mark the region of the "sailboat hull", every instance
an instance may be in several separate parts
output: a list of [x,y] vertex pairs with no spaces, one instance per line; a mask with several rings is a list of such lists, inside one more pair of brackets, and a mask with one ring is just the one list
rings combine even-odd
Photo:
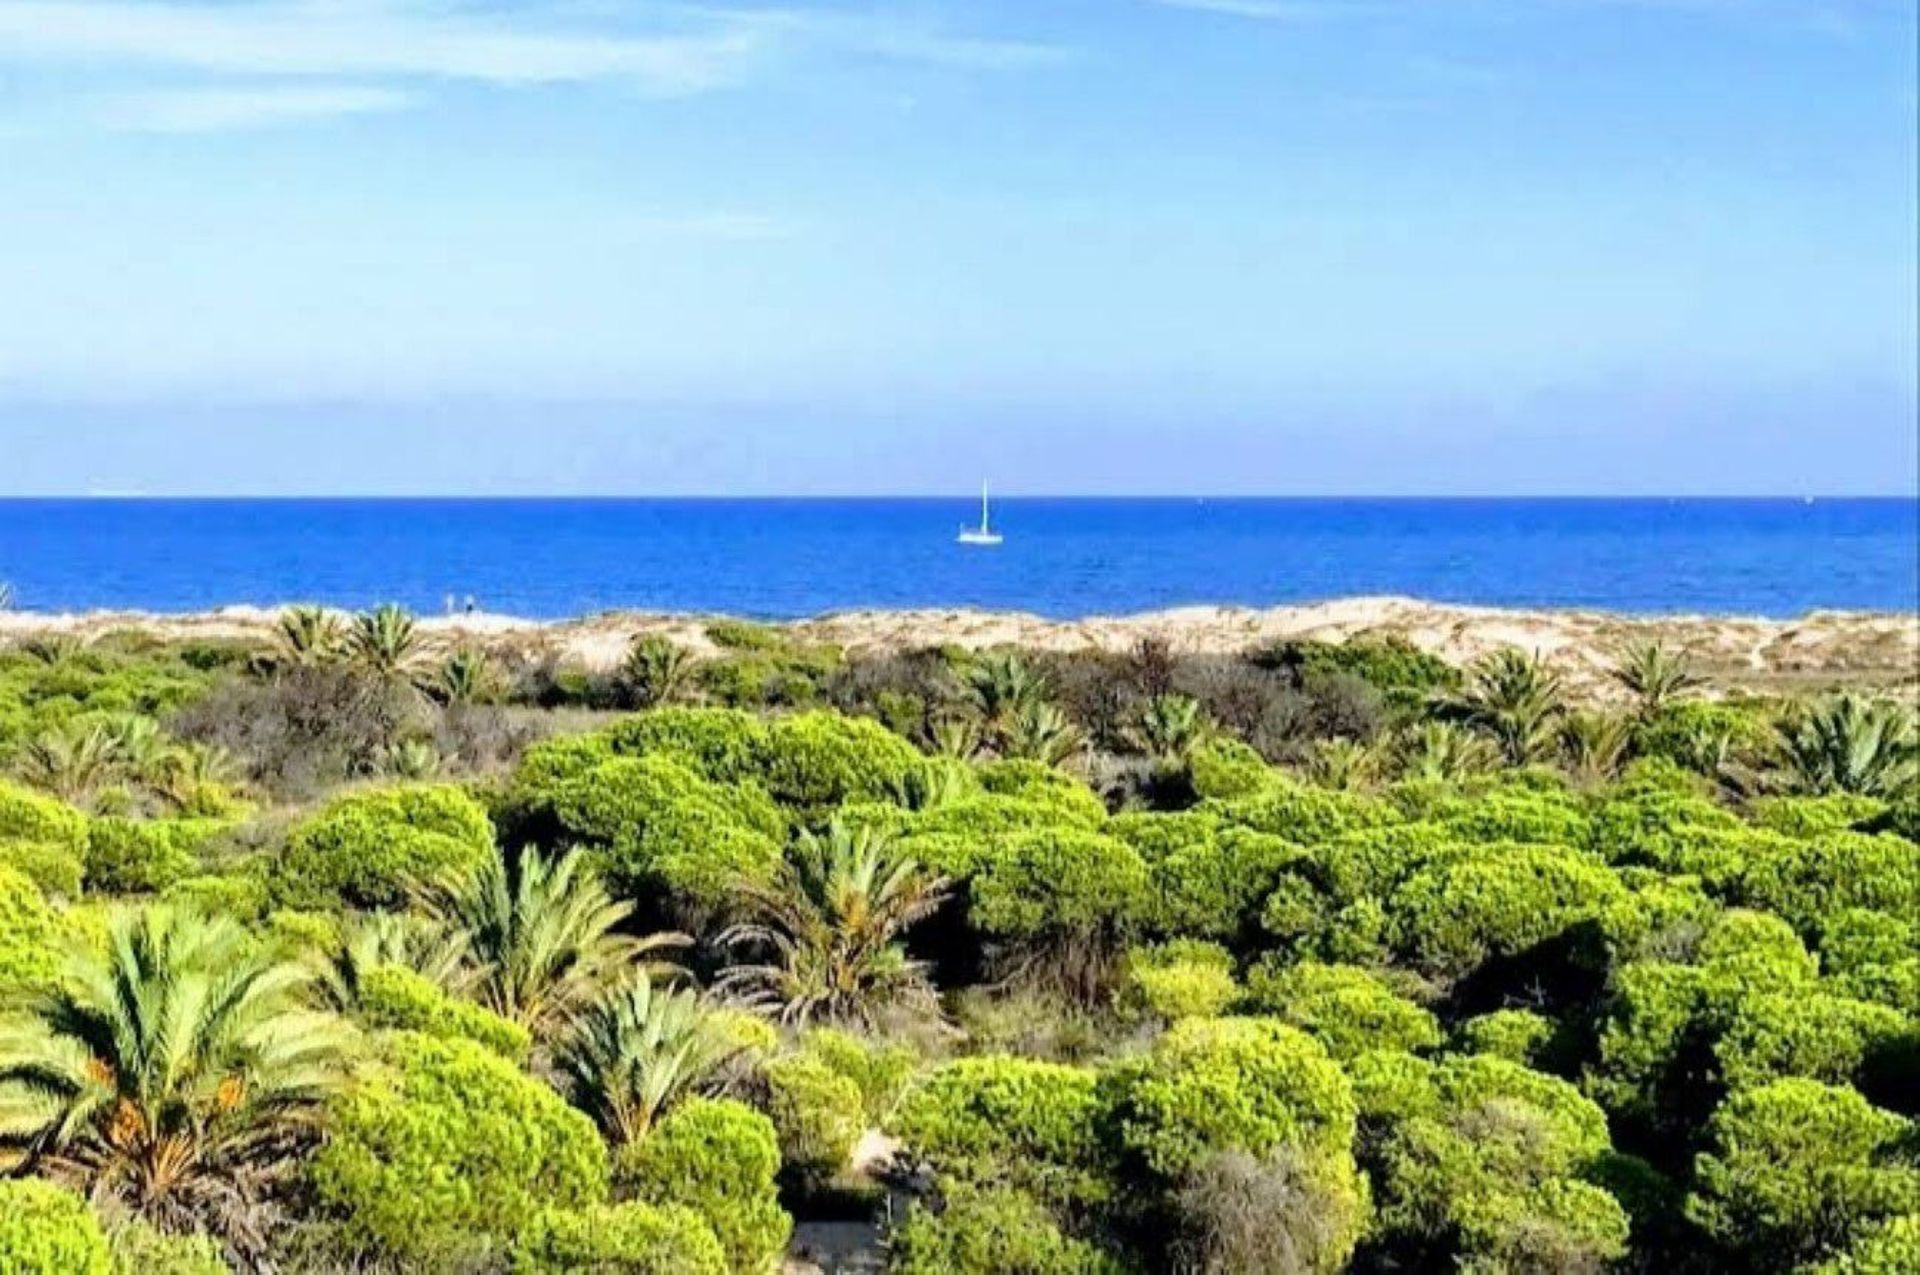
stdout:
[[957,542],[964,545],[985,546],[998,546],[1004,541],[999,533],[976,530],[962,530],[957,537]]

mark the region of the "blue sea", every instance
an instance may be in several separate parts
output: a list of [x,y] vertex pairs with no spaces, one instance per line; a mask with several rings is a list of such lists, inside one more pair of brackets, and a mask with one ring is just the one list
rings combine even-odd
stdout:
[[1267,606],[1373,593],[1506,606],[1795,616],[1819,608],[1910,610],[1920,607],[1920,505],[1912,500],[1007,499],[994,508],[1003,546],[971,549],[954,543],[958,526],[978,514],[969,498],[778,500],[0,500],[0,580],[12,584],[17,608],[45,611],[107,608],[183,612],[228,605],[314,601],[356,608],[393,600],[426,614],[471,597],[481,610],[553,618],[612,609],[695,610],[787,619],[852,608],[979,606],[1071,618],[1203,603]]

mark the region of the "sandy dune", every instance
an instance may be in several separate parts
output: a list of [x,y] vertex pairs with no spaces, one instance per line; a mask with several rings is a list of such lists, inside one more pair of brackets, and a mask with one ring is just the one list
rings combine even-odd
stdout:
[[[1231,652],[1294,637],[1341,641],[1364,635],[1395,635],[1453,662],[1464,663],[1504,645],[1540,652],[1577,686],[1596,686],[1609,658],[1628,643],[1652,638],[1687,653],[1721,687],[1771,688],[1836,683],[1912,687],[1920,682],[1920,615],[1821,611],[1791,620],[1706,616],[1640,618],[1602,612],[1504,609],[1437,604],[1399,597],[1357,597],[1309,605],[1263,609],[1191,607],[1127,616],[1054,621],[1029,614],[967,610],[858,611],[834,614],[782,626],[798,638],[869,651],[949,644],[971,648],[1005,645],[1054,650],[1125,650],[1144,637],[1161,638],[1183,652]],[[709,616],[621,612],[548,623],[489,614],[422,619],[422,629],[438,644],[472,643],[515,657],[548,656],[597,670],[613,666],[637,634],[662,633],[702,653],[713,649],[704,632]],[[170,638],[260,640],[269,635],[278,612],[262,608],[236,607],[188,615],[110,612],[80,614],[0,613],[0,640],[58,632],[94,637],[119,629]]]

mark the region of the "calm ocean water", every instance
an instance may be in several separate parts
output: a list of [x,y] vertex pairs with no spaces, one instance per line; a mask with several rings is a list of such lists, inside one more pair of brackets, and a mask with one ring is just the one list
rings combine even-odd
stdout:
[[1470,500],[1015,499],[997,503],[995,520],[1007,543],[991,550],[955,545],[956,528],[978,511],[969,500],[796,500],[0,501],[0,580],[13,584],[17,607],[39,610],[130,608],[170,611],[306,600],[357,607],[393,599],[425,613],[471,594],[483,610],[552,618],[614,608],[717,611],[787,618],[856,607],[977,606],[1073,617],[1200,603],[1269,605],[1379,592],[1494,605],[1599,607],[1639,613],[1694,611],[1792,616],[1816,608],[1910,610],[1920,605],[1920,504],[1907,500]]

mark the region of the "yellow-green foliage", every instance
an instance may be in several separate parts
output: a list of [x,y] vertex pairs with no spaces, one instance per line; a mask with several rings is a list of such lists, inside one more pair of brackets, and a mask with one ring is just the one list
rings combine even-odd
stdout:
[[85,873],[85,866],[80,859],[58,845],[41,842],[0,840],[0,865],[15,870],[28,877],[47,895],[70,899],[79,896]]
[[981,764],[975,773],[986,792],[1051,808],[1063,819],[1087,825],[1097,825],[1106,819],[1106,807],[1096,794],[1078,779],[1057,768],[1029,759],[1000,759]]
[[865,1039],[836,1029],[818,1028],[809,1031],[800,1039],[800,1052],[822,1062],[831,1070],[853,1081],[861,1092],[864,1117],[870,1125],[881,1125],[887,1120],[911,1082],[919,1064],[918,1054],[909,1046]]
[[1043,1203],[1006,1188],[962,1186],[948,1193],[942,1209],[937,1212],[924,1203],[916,1203],[890,1239],[893,1275],[1119,1275],[1123,1268],[1096,1248],[1065,1233]]
[[779,864],[780,816],[756,787],[711,782],[667,753],[609,759],[546,792],[566,842],[601,847],[612,885],[623,893],[640,894],[664,888],[695,906],[716,906],[741,879],[766,880]]
[[712,1226],[734,1275],[762,1275],[785,1250],[793,1223],[778,1203],[776,1182],[781,1160],[775,1130],[766,1116],[735,1100],[694,1098],[678,1105],[640,1142],[621,1154],[614,1171],[619,1193],[655,1205],[679,1205],[691,1210]]
[[1351,1153],[1357,1113],[1350,1084],[1321,1044],[1300,1030],[1270,1018],[1187,1019],[1171,1027],[1146,1055],[1117,1064],[1101,1076],[1100,1093],[1111,1108],[1121,1151],[1144,1169],[1163,1178],[1178,1178],[1211,1152],[1240,1149],[1258,1155],[1281,1145],[1341,1158]]
[[662,754],[681,762],[709,780],[721,784],[760,783],[765,774],[771,743],[767,724],[750,713],[734,709],[668,707],[629,717],[605,731],[603,737],[612,755],[623,756]]
[[1219,827],[1170,848],[1150,865],[1154,902],[1148,913],[1151,926],[1163,935],[1213,939],[1245,947],[1259,931],[1263,906],[1289,869],[1306,865],[1310,858],[1304,849],[1274,835],[1239,827]]
[[1275,779],[1276,773],[1252,747],[1240,741],[1222,737],[1209,740],[1194,749],[1189,761],[1190,776],[1195,793],[1203,799],[1227,801],[1250,796]]
[[632,1203],[574,1209],[548,1208],[535,1215],[514,1244],[511,1266],[514,1275],[575,1275],[580,1272],[600,1272],[621,1275],[730,1275],[725,1253],[713,1230],[700,1215],[686,1208]]
[[1743,902],[1778,914],[1806,934],[1816,934],[1828,919],[1852,908],[1876,909],[1898,917],[1920,916],[1920,858],[1912,842],[1893,834],[1868,835],[1841,831],[1806,841],[1782,841],[1768,845],[1748,860],[1739,888]]
[[401,1033],[388,1042],[388,1064],[335,1104],[329,1114],[330,1139],[313,1160],[310,1177],[317,1201],[340,1218],[350,1242],[400,1262],[439,1259],[515,1235],[541,1208],[574,1209],[601,1202],[608,1186],[607,1152],[589,1118],[568,1106],[554,1091],[479,1044]]
[[199,851],[209,838],[227,826],[219,820],[199,819],[169,820],[135,820],[119,818],[94,819],[88,829],[86,860],[89,888],[102,893],[159,892],[199,871]]
[[1463,1052],[1490,1055],[1531,1067],[1538,1064],[1548,1049],[1555,1030],[1553,1019],[1529,1010],[1506,1009],[1475,1016],[1460,1024],[1456,1032],[1457,1046]]
[[57,917],[32,879],[11,868],[0,865],[0,1004],[53,976],[57,967],[56,937],[60,931]]
[[1846,995],[1883,1004],[1920,1017],[1920,923],[1869,909],[1844,909],[1825,920],[1819,957],[1834,989]]
[[855,801],[883,801],[902,791],[910,777],[923,767],[923,758],[911,743],[871,720],[825,711],[776,718],[769,727],[764,783],[768,792],[780,803],[803,809],[818,809]]
[[84,855],[87,833],[87,820],[80,812],[55,799],[0,779],[0,842],[21,841],[55,846],[75,856]]
[[1359,794],[1331,791],[1277,778],[1248,796],[1219,803],[1216,809],[1229,820],[1301,844],[1313,845],[1350,832],[1402,822],[1399,812],[1384,801]]
[[1460,849],[1438,858],[1406,880],[1390,901],[1400,947],[1421,965],[1439,974],[1462,974],[1491,957],[1516,955],[1591,921],[1626,899],[1625,887],[1606,865],[1581,852],[1565,848],[1504,843]]
[[1805,1275],[1907,1275],[1920,1270],[1920,1212],[1906,1214],[1863,1228],[1859,1236],[1845,1251],[1807,1271]]
[[382,965],[361,973],[358,989],[360,1015],[368,1026],[379,1029],[412,1031],[439,1038],[469,1040],[516,1062],[524,1060],[532,1047],[528,1029],[469,1001],[454,998],[415,971],[396,965]]
[[1781,796],[1760,798],[1752,803],[1748,814],[1756,824],[1787,836],[1802,839],[1848,830],[1872,821],[1887,812],[1888,803],[1878,798],[1849,793],[1837,793],[1821,796]]
[[1383,1233],[1407,1243],[1457,1245],[1459,1260],[1472,1269],[1559,1269],[1605,1263],[1625,1253],[1629,1229],[1627,1213],[1609,1193],[1581,1179],[1609,1151],[1605,1115],[1567,1082],[1488,1054],[1451,1057],[1429,1067],[1393,1065],[1393,1055],[1369,1056],[1358,1084],[1376,1150],[1373,1166]]
[[1223,1013],[1241,994],[1234,977],[1232,955],[1222,946],[1198,940],[1178,940],[1129,952],[1126,965],[1127,997],[1132,1007],[1150,1017],[1169,1022],[1188,1017],[1214,1017]]
[[493,852],[494,832],[484,808],[460,788],[449,785],[405,785],[348,794],[333,801],[292,830],[285,851],[274,866],[274,884],[282,902],[294,905],[340,901],[359,908],[376,909],[403,906],[412,891],[445,875],[473,870]]
[[1920,1210],[1920,1170],[1889,1153],[1913,1132],[1909,1121],[1873,1107],[1854,1090],[1791,1077],[1733,1094],[1708,1123],[1708,1148],[1697,1160],[1687,1212],[1712,1238],[1769,1270],[1823,1257],[1826,1247],[1868,1230],[1875,1222]]
[[909,1154],[930,1166],[943,1182],[956,1181],[986,1186],[1011,1184],[1044,1199],[1060,1203],[1095,1203],[1111,1190],[1105,1153],[1097,1133],[1102,1107],[1095,1073],[1088,1069],[1004,1056],[957,1059],[935,1070],[908,1094],[889,1127],[903,1142]]
[[113,1275],[106,1238],[83,1198],[38,1179],[0,1180],[0,1271],[10,1275]]
[[168,1234],[142,1222],[133,1222],[117,1228],[108,1236],[114,1275],[230,1275],[230,1267],[224,1259],[218,1242],[205,1234]]
[[1269,957],[1249,972],[1243,1004],[1249,1011],[1272,1016],[1313,1034],[1335,1058],[1348,1058],[1371,1049],[1418,1051],[1437,1046],[1443,1037],[1435,1015],[1403,996],[1376,974],[1360,967],[1309,961],[1293,964]]
[[979,865],[971,882],[971,919],[982,932],[996,938],[1031,943],[1107,938],[1126,934],[1139,926],[1149,899],[1148,873],[1137,852],[1117,838],[1065,828],[1014,835],[993,850],[992,857]]
[[773,1060],[763,1070],[767,1093],[767,1112],[777,1133],[785,1173],[792,1182],[805,1189],[817,1189],[843,1170],[865,1125],[862,1094],[858,1085],[816,1057],[797,1053]]

